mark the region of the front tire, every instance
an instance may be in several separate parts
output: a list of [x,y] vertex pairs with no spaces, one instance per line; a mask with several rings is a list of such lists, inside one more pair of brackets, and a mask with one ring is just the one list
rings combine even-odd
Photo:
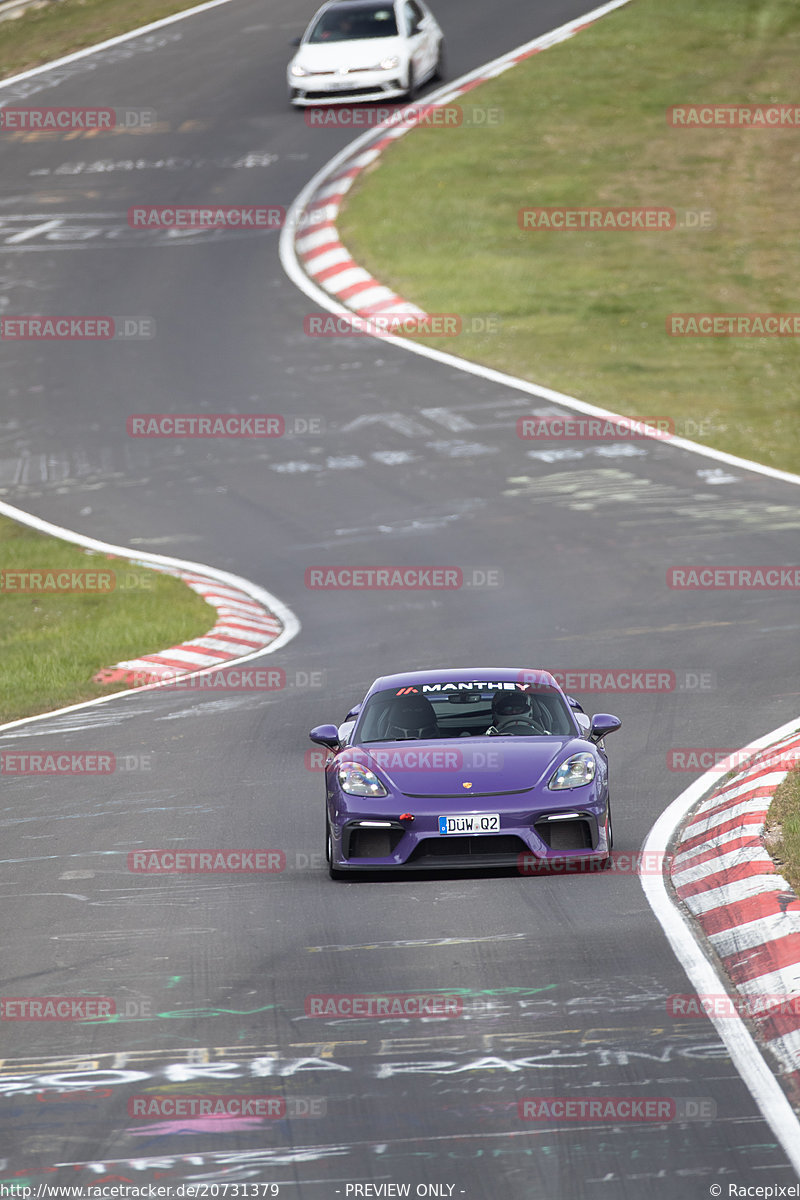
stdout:
[[435,69],[432,77],[435,81],[444,82],[447,76],[446,51],[444,39],[442,38],[439,43],[437,60]]
[[413,64],[409,64],[407,83],[405,98],[409,103],[413,103],[417,97],[418,88],[414,71]]

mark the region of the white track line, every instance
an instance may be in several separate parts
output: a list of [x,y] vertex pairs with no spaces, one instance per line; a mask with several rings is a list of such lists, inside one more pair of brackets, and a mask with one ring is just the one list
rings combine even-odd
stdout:
[[[358,325],[361,318],[310,279],[298,260],[294,237],[301,215],[317,193],[356,152],[382,136],[401,136],[411,131],[413,124],[396,127],[388,126],[370,129],[351,142],[318,171],[295,199],[288,211],[279,244],[280,259],[286,274],[297,287],[322,308]],[[628,418],[541,385],[535,384],[407,339],[381,334],[380,340],[436,362],[519,392],[550,401],[584,414],[618,422]],[[593,22],[629,2],[629,0],[614,0],[561,27],[527,43],[446,85],[424,98],[424,105],[439,105],[461,94],[471,82],[505,70],[515,56],[561,42],[582,25]],[[679,437],[672,437],[666,444],[718,462],[796,485],[800,484],[800,476],[749,460]],[[328,214],[335,221],[338,212]]]
[[[273,652],[283,647],[299,633],[301,626],[297,617],[282,601],[258,585],[246,579],[204,564],[174,558],[113,545],[55,525],[0,500],[0,514],[47,534],[89,549],[137,561],[189,571],[245,592],[258,604],[274,613],[283,624],[283,632],[266,646],[243,656],[196,671],[190,671],[179,678],[186,679],[219,671]],[[0,732],[66,713],[138,695],[143,692],[158,690],[170,685],[175,680],[168,680],[122,691],[34,716],[16,720],[0,726]]]
[[[800,1178],[800,1122],[740,1016],[723,1020],[710,1016],[736,1067],[795,1171]],[[297,258],[294,233],[300,217],[316,192],[361,147],[367,147],[377,134],[372,129],[348,145],[315,174],[290,207],[279,245],[281,262],[287,275],[296,286],[324,309],[357,323],[356,314],[335,300],[307,277]],[[728,988],[702,953],[688,921],[670,899],[662,875],[640,875],[645,894],[675,953],[698,993],[725,993]],[[382,336],[382,340],[428,359],[506,387],[553,402],[588,415],[617,420],[620,416],[570,396],[401,338]],[[696,801],[720,779],[718,771],[709,771],[696,781],[671,804],[654,825],[644,845],[644,854],[665,852],[676,829]],[[681,438],[672,438],[668,444],[709,459],[795,485],[800,483],[800,476],[745,459]],[[505,56],[425,98],[426,103],[442,102],[470,80],[484,76],[509,56]],[[796,719],[745,748],[754,751],[797,729]],[[613,3],[589,13],[574,25],[592,21],[621,5]],[[547,37],[517,49],[518,54],[535,45],[550,44]]]
[[[206,0],[206,2],[178,13],[166,17],[62,57],[28,69],[21,73],[0,81],[0,89],[6,88],[19,82],[59,68],[63,66],[98,53],[139,36],[147,34],[169,25],[231,2],[231,0]],[[0,107],[6,102],[0,101]]]
[[[796,1173],[800,1178],[800,1123],[772,1070],[768,1065],[741,1016],[736,1013],[722,1018],[709,1013],[709,1018],[768,1124],[781,1145]],[[725,994],[730,984],[717,973],[698,943],[692,925],[672,901],[662,874],[639,874],[646,898],[697,994]],[[653,826],[643,845],[644,855],[666,851],[693,806],[710,788],[719,782],[718,771],[710,770],[693,783],[673,801]],[[796,719],[750,743],[742,752],[755,751],[796,730],[799,723]]]

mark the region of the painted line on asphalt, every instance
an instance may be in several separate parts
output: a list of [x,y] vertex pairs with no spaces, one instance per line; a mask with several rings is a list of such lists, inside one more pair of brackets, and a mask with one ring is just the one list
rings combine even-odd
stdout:
[[56,69],[118,45],[124,42],[217,7],[232,2],[232,0],[205,0],[204,3],[145,25],[61,57],[28,69],[18,74],[0,81],[0,89],[6,88],[19,82]]
[[[364,331],[364,318],[314,282],[302,266],[295,244],[296,236],[307,236],[316,227],[300,220],[318,195],[355,156],[362,154],[377,141],[388,142],[411,131],[413,124],[392,125],[388,122],[360,135],[334,156],[317,172],[294,200],[287,213],[279,244],[279,254],[284,271],[297,288],[325,309]],[[366,330],[368,335],[407,351],[507,388],[558,404],[577,412],[619,423],[630,419],[555,390],[455,356],[420,343],[387,334],[374,334]],[[537,51],[563,40],[630,1],[613,0],[563,26],[519,47],[425,96],[422,102],[425,106],[437,107],[473,88],[477,82],[501,73]],[[658,437],[659,442],[721,463],[800,486],[800,476],[679,437],[671,437],[667,443]],[[329,209],[331,238],[339,239],[333,222],[339,207],[328,200],[317,207]],[[386,296],[392,297],[392,290],[385,287]],[[374,280],[375,289],[384,286]],[[403,301],[411,309],[417,306]],[[365,161],[359,169],[369,164]]]
[[[140,563],[194,573],[244,592],[279,619],[284,630],[266,646],[226,662],[224,667],[242,664],[282,648],[301,631],[300,621],[290,608],[264,588],[244,578],[208,565],[113,545],[53,524],[0,500],[0,514],[49,535],[89,549]],[[170,679],[115,693],[0,725],[0,732],[66,713],[80,710],[171,686],[175,682]],[[221,671],[220,663],[181,675],[182,680]]]
[[[741,1017],[724,1020],[709,1016],[744,1082],[795,1170],[800,1177],[800,1121]],[[352,157],[382,137],[388,142],[385,130],[371,130],[353,141],[315,174],[290,207],[279,245],[282,266],[294,284],[323,308],[363,327],[363,319],[312,281],[301,267],[295,246],[295,232],[303,227],[300,219],[318,193]],[[681,965],[699,993],[726,991],[725,985],[703,953],[689,923],[670,900],[663,877],[640,875],[645,894]],[[619,415],[564,394],[389,334],[380,339],[431,360],[506,387],[557,403],[581,413],[619,421]],[[681,820],[710,787],[716,772],[708,772],[683,792],[658,819],[645,842],[644,853],[664,851]],[[698,455],[791,484],[800,484],[800,476],[745,459],[681,438],[672,438],[668,444]],[[439,105],[470,88],[474,81],[511,57],[507,55],[425,98],[425,104]],[[745,748],[754,751],[796,728],[797,719]],[[620,6],[613,3],[588,14],[573,25],[583,25]],[[537,45],[531,43],[511,53],[523,54]]]

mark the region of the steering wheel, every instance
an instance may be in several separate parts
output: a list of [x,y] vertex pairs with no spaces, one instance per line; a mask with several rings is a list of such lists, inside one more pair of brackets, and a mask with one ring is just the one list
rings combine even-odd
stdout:
[[544,732],[542,728],[534,721],[522,718],[504,723],[502,730],[498,731],[504,736],[510,733],[535,734]]

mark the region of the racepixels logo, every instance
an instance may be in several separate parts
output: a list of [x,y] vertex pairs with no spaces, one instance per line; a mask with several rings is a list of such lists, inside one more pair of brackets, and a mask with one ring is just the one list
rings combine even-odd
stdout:
[[609,872],[628,876],[651,875],[661,875],[672,863],[672,855],[661,852],[647,852],[629,853],[613,851],[608,857],[580,855],[541,857],[528,852],[521,853],[517,860],[517,871],[523,875],[537,875],[594,874],[600,872]]
[[66,752],[40,753],[5,751],[0,753],[0,773],[7,775],[29,775],[33,774],[56,775],[105,775],[114,773],[116,769],[116,759],[114,754],[95,752]]
[[327,1114],[327,1103],[324,1098],[238,1095],[201,1095],[181,1096],[153,1094],[131,1096],[127,1103],[127,1115],[132,1118],[145,1119],[162,1118],[241,1117],[273,1119],[323,1117]]
[[537,1097],[521,1098],[518,1102],[518,1116],[521,1120],[546,1121],[659,1122],[683,1122],[691,1120],[710,1120],[716,1117],[716,1104],[712,1098],[622,1097],[594,1097],[589,1099],[566,1097]]
[[352,1019],[383,1017],[410,1018],[448,1018],[461,1016],[463,1012],[463,1000],[456,996],[436,994],[403,994],[381,995],[349,994],[314,994],[305,997],[305,1014],[310,1017],[330,1017]]
[[40,997],[7,997],[0,999],[0,1019],[8,1021],[51,1021],[55,1020],[72,1021],[81,1021],[107,1017],[116,1013],[116,1006],[113,999],[106,997],[64,997],[42,996]]
[[457,314],[449,313],[427,314],[423,313],[413,314],[398,312],[386,312],[365,318],[355,314],[347,317],[328,314],[309,314],[304,317],[303,326],[305,334],[310,337],[397,336],[404,334],[421,337],[456,337],[462,334],[476,334],[497,333],[500,328],[500,319],[495,316],[473,316],[464,318]]
[[128,226],[135,229],[202,230],[274,230],[283,228],[287,211],[282,206],[226,205],[217,206],[203,205],[152,205],[129,207],[127,215]]
[[716,771],[720,774],[725,774],[731,771],[738,771],[749,766],[757,765],[767,770],[787,772],[800,766],[800,750],[794,749],[780,751],[774,756],[758,757],[757,764],[754,759],[755,751],[744,752],[736,749],[701,747],[672,748],[667,753],[667,766],[670,771]]
[[135,873],[177,874],[200,873],[279,873],[286,868],[286,856],[283,851],[263,849],[226,849],[206,850],[184,849],[161,849],[129,852],[127,856],[128,871]]
[[680,590],[797,590],[800,586],[800,567],[778,566],[698,566],[670,566],[666,579],[669,588]]
[[162,414],[151,413],[130,415],[126,421],[126,429],[129,437],[187,438],[243,438],[247,437],[264,438],[282,437],[286,431],[286,422],[282,416],[273,414]]
[[669,1016],[675,1018],[698,1018],[710,1016],[725,1019],[731,1019],[743,1016],[755,1018],[782,1015],[800,1016],[800,995],[774,994],[767,993],[750,996],[706,993],[702,994],[674,994],[667,997],[666,1009]]
[[670,337],[800,337],[800,313],[670,313],[666,319],[666,332]]
[[659,417],[635,419],[619,418],[611,420],[554,415],[535,417],[522,417],[517,420],[516,430],[518,438],[525,440],[590,440],[611,441],[649,439],[669,440],[675,435],[675,422],[671,418]]
[[800,128],[800,106],[789,104],[777,104],[721,105],[705,105],[671,106],[666,109],[667,124],[673,127],[696,129],[707,128],[744,128],[753,129]]
[[47,341],[117,341],[150,340],[155,337],[155,320],[150,317],[119,316],[21,315],[22,316],[0,318],[0,339],[8,341],[42,340]]
[[73,133],[77,131],[94,131],[150,129],[156,124],[156,112],[149,109],[118,109],[107,107],[42,107],[22,109],[6,107],[0,109],[0,130],[7,132],[42,133]]
[[398,109],[378,106],[363,106],[327,108],[308,108],[304,110],[305,124],[311,128],[370,128],[381,126],[389,128],[422,126],[438,128],[479,127],[495,127],[503,122],[505,112],[500,108],[465,108],[457,103],[439,106],[425,105],[413,105]]

